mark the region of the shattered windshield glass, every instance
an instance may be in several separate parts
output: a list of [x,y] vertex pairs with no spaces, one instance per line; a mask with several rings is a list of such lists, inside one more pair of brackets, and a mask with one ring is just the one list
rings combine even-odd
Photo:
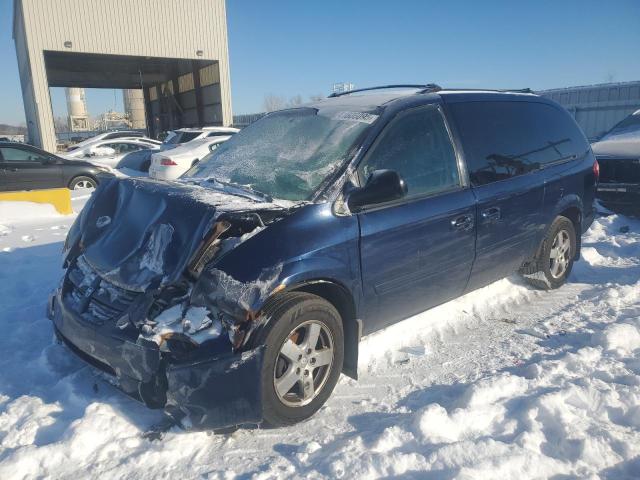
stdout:
[[278,199],[298,201],[307,199],[327,176],[347,158],[360,136],[378,116],[356,112],[333,112],[325,114],[315,108],[297,108],[271,114],[244,129],[204,158],[184,177],[212,178],[217,180],[250,187],[254,190]]
[[167,145],[175,145],[188,142],[196,138],[202,132],[182,132],[178,131],[176,135],[166,139],[164,143]]

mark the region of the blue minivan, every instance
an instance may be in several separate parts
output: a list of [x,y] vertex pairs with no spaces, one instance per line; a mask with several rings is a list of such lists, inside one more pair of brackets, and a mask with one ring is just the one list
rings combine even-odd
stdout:
[[65,274],[48,307],[58,338],[83,359],[108,375],[121,389],[153,408],[162,408],[174,421],[203,428],[219,428],[243,424],[287,425],[310,417],[328,399],[341,373],[357,378],[358,344],[362,336],[519,271],[536,288],[558,288],[565,282],[580,251],[580,237],[593,221],[598,167],[587,140],[570,115],[555,103],[526,91],[464,91],[414,85],[381,87],[338,94],[313,104],[271,113],[238,133],[176,182],[115,178],[101,183],[71,228],[64,247]]

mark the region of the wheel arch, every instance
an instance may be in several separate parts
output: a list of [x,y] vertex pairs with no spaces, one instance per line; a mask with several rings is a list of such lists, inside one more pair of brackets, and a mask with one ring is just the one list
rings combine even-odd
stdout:
[[285,289],[275,294],[276,297],[279,293],[290,292],[303,292],[315,295],[325,300],[334,306],[340,315],[342,320],[344,336],[344,352],[343,373],[352,378],[357,379],[358,348],[362,330],[361,322],[357,317],[357,311],[354,297],[347,287],[341,283],[330,279],[312,279],[290,285]]
[[568,218],[573,224],[576,235],[575,242],[576,240],[576,250],[574,258],[577,260],[580,256],[581,246],[581,240],[582,224],[583,214],[582,210],[579,206],[574,204],[565,208],[557,214],[561,216]]

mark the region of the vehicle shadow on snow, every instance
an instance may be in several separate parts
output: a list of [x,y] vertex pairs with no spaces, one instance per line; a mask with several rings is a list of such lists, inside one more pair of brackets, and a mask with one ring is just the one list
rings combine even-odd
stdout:
[[[109,405],[115,415],[122,417],[142,431],[162,419],[162,413],[148,409],[112,386],[55,339],[52,322],[46,317],[46,306],[48,295],[57,285],[62,275],[61,262],[62,242],[19,248],[9,252],[0,252],[0,282],[3,286],[0,296],[0,302],[3,307],[0,311],[0,351],[5,352],[0,361],[0,415],[4,414],[13,419],[16,428],[36,417],[37,430],[34,435],[33,443],[39,446],[59,441],[74,421],[85,416],[89,407],[97,403]],[[0,459],[8,454],[6,449]]]

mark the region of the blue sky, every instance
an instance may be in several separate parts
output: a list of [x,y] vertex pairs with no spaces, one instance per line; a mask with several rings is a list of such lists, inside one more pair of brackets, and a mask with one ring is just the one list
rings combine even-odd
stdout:
[[[261,111],[264,95],[271,93],[286,97],[329,92],[333,82],[350,81],[358,87],[390,83],[435,83],[453,87],[526,87],[540,89],[616,81],[640,80],[640,1],[628,0],[513,1],[410,1],[346,0],[300,1],[227,0],[227,7],[232,90],[234,114]],[[3,67],[0,77],[0,123],[18,124],[25,122],[13,41],[11,36],[12,0],[0,0],[0,63]],[[112,90],[89,90],[87,94],[88,107],[92,116],[111,108],[121,109],[121,94]],[[54,89],[52,101],[56,115],[66,115],[62,89]]]

